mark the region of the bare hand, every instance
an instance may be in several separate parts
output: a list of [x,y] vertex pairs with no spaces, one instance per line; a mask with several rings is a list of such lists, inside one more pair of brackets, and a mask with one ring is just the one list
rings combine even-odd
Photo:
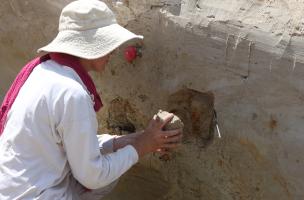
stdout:
[[165,131],[162,130],[164,126],[172,120],[173,116],[174,115],[171,115],[162,122],[159,117],[154,117],[156,118],[151,120],[148,126],[143,133],[139,136],[137,138],[133,145],[137,151],[140,157],[148,153],[153,152],[159,151],[160,149],[164,149],[168,150],[173,149],[179,146],[182,138],[182,130],[180,129],[175,130]]

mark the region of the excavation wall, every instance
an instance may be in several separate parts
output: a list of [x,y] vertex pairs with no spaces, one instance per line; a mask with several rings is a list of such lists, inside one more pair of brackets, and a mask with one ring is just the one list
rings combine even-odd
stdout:
[[[185,129],[183,145],[167,159],[159,159],[159,155],[150,155],[144,158],[123,177],[115,190],[105,199],[110,200],[128,199],[133,200],[196,200],[203,199],[218,200],[247,199],[274,199],[283,200],[304,198],[303,148],[304,92],[304,64],[303,39],[304,25],[303,14],[304,2],[296,0],[140,0],[111,1],[106,1],[117,14],[119,22],[127,28],[146,37],[143,42],[133,41],[128,44],[139,44],[142,48],[143,56],[132,63],[127,63],[123,58],[123,49],[127,44],[118,49],[103,74],[93,74],[105,106],[98,116],[100,124],[100,132],[124,134],[144,128],[151,117],[160,109],[176,112],[184,121]],[[0,96],[1,100],[22,65],[36,54],[36,49],[46,44],[56,35],[58,17],[61,9],[70,0],[29,0],[25,1],[9,0],[1,2],[0,11],[0,58]],[[214,123],[213,109],[216,109],[222,138],[219,138]]]

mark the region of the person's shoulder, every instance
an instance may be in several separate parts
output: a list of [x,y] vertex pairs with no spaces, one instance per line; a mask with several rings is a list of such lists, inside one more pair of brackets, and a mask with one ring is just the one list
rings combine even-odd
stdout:
[[56,85],[55,91],[57,91],[57,94],[63,97],[67,100],[68,99],[89,99],[90,97],[86,90],[82,87],[82,85],[77,82],[68,80],[69,81],[64,81],[59,84]]
[[55,62],[51,60],[48,60],[48,61],[42,64],[41,67],[48,75],[47,76],[49,80],[52,84],[57,84],[61,86],[63,88],[81,90],[85,90],[84,89],[82,85],[80,77],[77,74],[72,68],[65,66],[60,65]]
[[66,66],[62,66],[51,60],[50,60],[42,64],[41,67],[45,74],[44,74],[47,78],[46,82],[48,83],[49,87],[49,88],[55,96],[60,96],[64,95],[66,97],[81,97],[86,98],[89,96],[86,90],[83,86],[81,82],[81,80],[77,74],[74,70]]
[[77,108],[81,110],[93,107],[93,102],[90,96],[83,87],[79,85],[72,82],[66,82],[64,85],[58,84],[54,87],[53,88],[50,97],[51,102],[56,105],[60,105],[64,107],[71,108]]

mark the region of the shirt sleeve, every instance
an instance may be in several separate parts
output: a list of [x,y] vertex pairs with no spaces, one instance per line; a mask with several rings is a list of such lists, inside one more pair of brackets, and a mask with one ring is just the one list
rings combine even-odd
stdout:
[[65,148],[67,159],[71,168],[74,177],[84,186],[90,189],[95,189],[103,187],[109,184],[118,178],[124,173],[133,165],[138,161],[138,156],[137,152],[133,146],[129,145],[115,152],[109,154],[103,155],[100,153],[98,139],[96,134],[97,132],[97,121],[95,112],[90,97],[84,92],[80,92],[78,90],[67,93],[62,102],[64,106],[57,112],[61,112],[60,122],[57,129],[62,138],[64,148]]
[[113,153],[114,151],[113,143],[114,141],[115,135],[103,134],[99,135],[97,135],[100,151],[102,154],[106,154]]

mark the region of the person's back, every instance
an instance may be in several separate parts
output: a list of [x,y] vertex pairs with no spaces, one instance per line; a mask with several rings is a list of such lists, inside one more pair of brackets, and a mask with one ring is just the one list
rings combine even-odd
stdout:
[[[84,87],[78,75],[71,69],[67,67],[63,67],[50,60],[36,67],[21,89],[9,113],[6,126],[0,138],[0,152],[5,152],[5,154],[0,154],[0,200],[11,199],[19,197],[23,199],[27,197],[31,199],[34,197],[44,196],[46,192],[48,197],[54,199],[61,198],[71,193],[66,191],[69,185],[69,180],[70,169],[64,148],[62,138],[57,128],[60,128],[61,117],[64,110],[65,103],[69,101],[69,98],[77,98],[77,95],[81,95],[88,96]],[[90,117],[94,119],[95,115],[93,108],[89,110],[88,101],[87,105],[78,104],[78,108],[82,111],[84,119]],[[94,123],[95,120],[88,120]]]

